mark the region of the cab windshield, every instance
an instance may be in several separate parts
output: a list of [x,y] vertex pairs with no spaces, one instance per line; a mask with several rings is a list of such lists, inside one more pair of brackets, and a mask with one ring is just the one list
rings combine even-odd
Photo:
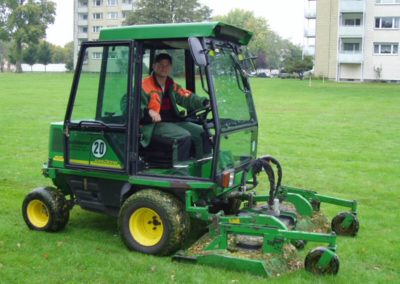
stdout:
[[228,44],[219,46],[214,43],[209,53],[210,57],[210,68],[213,78],[215,96],[217,103],[218,118],[220,123],[222,135],[219,143],[217,170],[217,175],[225,170],[239,167],[256,157],[257,125],[257,121],[248,80],[241,67],[241,62],[234,46]]
[[219,118],[222,131],[234,128],[240,128],[249,124],[254,124],[256,121],[254,107],[251,96],[248,82],[241,68],[239,57],[234,51],[233,47],[229,45],[221,45],[213,49],[210,53],[211,68],[214,81],[215,94],[217,102]]

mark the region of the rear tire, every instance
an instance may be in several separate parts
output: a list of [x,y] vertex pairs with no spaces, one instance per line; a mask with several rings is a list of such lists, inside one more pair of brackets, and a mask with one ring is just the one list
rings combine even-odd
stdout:
[[182,204],[177,198],[170,194],[156,190],[141,190],[134,194],[127,199],[122,206],[119,214],[118,223],[119,230],[123,241],[129,249],[148,254],[161,255],[168,255],[175,251],[182,245],[190,230],[190,219]]
[[41,187],[35,189],[26,195],[22,205],[22,212],[24,220],[28,227],[32,230],[54,232],[64,229],[69,219],[69,207],[64,196],[61,191],[51,187]]

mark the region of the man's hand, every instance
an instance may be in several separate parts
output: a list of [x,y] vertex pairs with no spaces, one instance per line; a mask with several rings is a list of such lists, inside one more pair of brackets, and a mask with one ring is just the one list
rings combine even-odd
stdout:
[[153,122],[159,122],[161,121],[161,117],[160,114],[155,111],[151,109],[149,109],[149,115],[151,118]]

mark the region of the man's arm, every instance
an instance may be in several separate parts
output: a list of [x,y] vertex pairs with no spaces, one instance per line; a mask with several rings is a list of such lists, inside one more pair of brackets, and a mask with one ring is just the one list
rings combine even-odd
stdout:
[[144,124],[159,122],[161,121],[161,117],[158,110],[160,105],[159,102],[160,99],[158,94],[154,92],[155,93],[148,94],[143,90],[142,89],[141,96],[141,123]]
[[181,86],[175,83],[173,91],[174,91],[174,93],[175,99],[177,104],[185,108],[189,112],[200,108],[209,104],[209,99],[204,97],[201,97],[194,93],[181,87]]

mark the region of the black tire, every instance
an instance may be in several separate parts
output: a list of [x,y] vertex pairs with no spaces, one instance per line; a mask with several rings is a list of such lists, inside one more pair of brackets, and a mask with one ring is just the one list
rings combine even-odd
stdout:
[[312,199],[314,200],[310,200],[312,201],[310,202],[313,209],[313,210],[318,212],[319,210],[320,212],[320,208],[321,202],[318,200]]
[[325,274],[335,275],[338,273],[340,264],[339,259],[335,253],[333,257],[327,267],[323,268],[318,266],[319,261],[322,256],[328,249],[324,247],[319,247],[314,249],[309,253],[307,255],[305,261],[305,270],[314,274],[324,275]]
[[[346,236],[356,236],[359,230],[359,222],[356,216],[356,215],[353,214],[349,212],[342,212],[334,217],[332,220],[331,225],[332,231],[339,235]],[[342,223],[350,214],[352,218],[352,221],[349,227],[345,228],[342,225]]]
[[292,240],[291,243],[297,250],[303,250],[305,247],[307,243],[307,241],[305,240]]
[[175,197],[168,193],[150,189],[140,191],[132,195],[125,201],[119,213],[118,224],[120,234],[125,244],[129,249],[138,251],[143,253],[157,255],[168,255],[177,250],[182,245],[190,230],[190,219],[181,202]]
[[22,214],[25,222],[29,229],[39,231],[56,232],[64,229],[69,219],[69,207],[64,196],[61,191],[51,187],[41,187],[35,189],[26,195],[22,205]]

